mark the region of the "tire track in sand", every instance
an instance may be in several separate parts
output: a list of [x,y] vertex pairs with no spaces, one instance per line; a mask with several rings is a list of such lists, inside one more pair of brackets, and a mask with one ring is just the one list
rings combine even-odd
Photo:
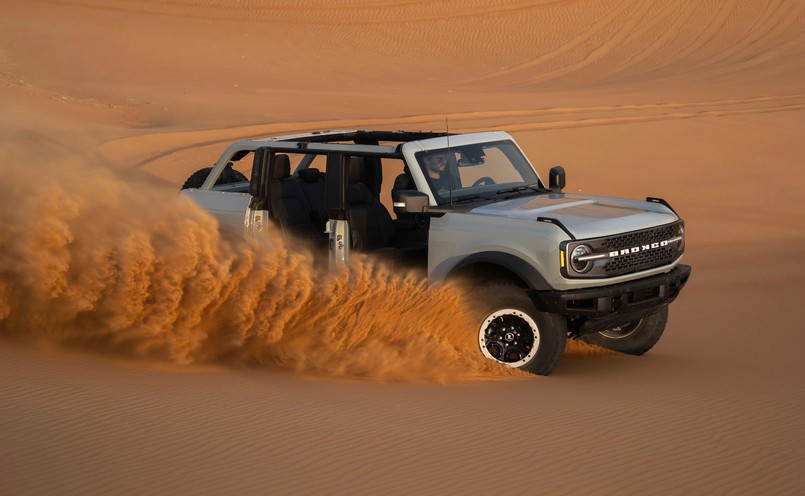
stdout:
[[460,9],[450,2],[435,2],[427,0],[353,1],[334,4],[328,1],[306,0],[239,0],[237,8],[233,10],[231,0],[123,0],[114,5],[102,0],[45,0],[49,3],[102,11],[110,11],[134,14],[221,21],[229,21],[271,24],[298,24],[357,25],[395,23],[410,23],[464,19],[474,20],[483,17],[512,15],[545,7],[578,2],[578,0],[524,0],[491,5],[487,2],[477,0],[464,3]]
[[583,83],[598,84],[602,82],[637,77],[641,80],[668,77],[683,73],[722,77],[725,71],[734,72],[752,67],[751,62],[764,58],[778,58],[783,54],[789,56],[802,51],[801,27],[805,21],[805,3],[780,0],[765,4],[747,5],[733,0],[708,4],[702,2],[654,4],[648,3],[629,4],[622,2],[619,9],[597,19],[590,28],[570,28],[559,46],[545,52],[535,45],[537,56],[514,63],[494,73],[466,80],[465,84],[483,84],[506,88],[528,88],[546,84],[569,83]]
[[[749,114],[784,112],[805,110],[805,93],[690,102],[645,103],[617,105],[552,107],[534,109],[474,111],[443,114],[424,114],[400,117],[392,117],[279,122],[215,129],[146,134],[107,142],[92,152],[119,164],[130,164],[129,168],[142,168],[152,163],[187,150],[244,139],[276,136],[289,133],[331,129],[397,129],[402,128],[441,129],[446,116],[451,122],[451,127],[460,133],[494,129],[510,132],[521,132],[582,127],[605,126],[698,118],[735,116]],[[137,155],[132,155],[131,150],[136,150]]]

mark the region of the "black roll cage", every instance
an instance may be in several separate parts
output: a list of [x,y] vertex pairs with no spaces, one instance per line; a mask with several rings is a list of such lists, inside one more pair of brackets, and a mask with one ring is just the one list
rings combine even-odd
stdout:
[[316,143],[326,143],[346,141],[351,141],[356,144],[361,144],[376,145],[380,142],[393,142],[400,143],[447,136],[449,133],[441,132],[419,131],[396,131],[374,130],[351,130],[349,131],[315,132],[302,135],[280,137],[275,139],[275,141],[286,141]]
[[[326,209],[331,219],[346,219],[347,200],[346,195],[349,179],[350,158],[355,157],[364,158],[369,170],[366,174],[370,179],[368,186],[373,195],[379,199],[382,176],[381,158],[404,160],[401,148],[403,143],[430,138],[447,136],[447,133],[434,132],[386,131],[356,131],[310,133],[305,135],[290,136],[267,140],[254,150],[254,160],[250,192],[253,197],[252,204],[266,209],[271,202],[271,190],[270,183],[276,180],[274,157],[279,153],[301,154],[311,158],[303,158],[300,167],[305,168],[312,162],[312,156],[327,156],[325,179],[325,195]],[[393,142],[397,145],[380,145],[380,142]],[[352,141],[352,143],[340,143],[343,141]]]

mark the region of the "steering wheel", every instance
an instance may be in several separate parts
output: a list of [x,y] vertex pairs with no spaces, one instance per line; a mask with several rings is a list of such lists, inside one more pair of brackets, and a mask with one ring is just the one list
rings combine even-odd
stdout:
[[495,182],[492,178],[488,176],[485,176],[480,178],[473,183],[471,187],[483,186],[495,184]]

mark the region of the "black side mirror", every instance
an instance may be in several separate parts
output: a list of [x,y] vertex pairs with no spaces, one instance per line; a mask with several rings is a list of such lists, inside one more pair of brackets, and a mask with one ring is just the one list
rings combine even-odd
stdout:
[[429,203],[429,199],[428,195],[416,190],[402,190],[393,192],[393,207],[395,214],[420,213],[424,212]]
[[565,171],[563,167],[559,166],[555,166],[550,169],[549,174],[549,189],[555,192],[561,192],[564,187],[565,187],[566,181]]

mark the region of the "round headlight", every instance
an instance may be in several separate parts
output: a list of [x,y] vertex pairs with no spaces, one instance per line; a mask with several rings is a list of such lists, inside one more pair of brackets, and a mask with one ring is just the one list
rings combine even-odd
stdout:
[[585,273],[592,269],[593,264],[592,260],[581,261],[579,258],[592,254],[592,250],[588,245],[582,244],[575,247],[572,251],[570,257],[570,266],[578,273]]

